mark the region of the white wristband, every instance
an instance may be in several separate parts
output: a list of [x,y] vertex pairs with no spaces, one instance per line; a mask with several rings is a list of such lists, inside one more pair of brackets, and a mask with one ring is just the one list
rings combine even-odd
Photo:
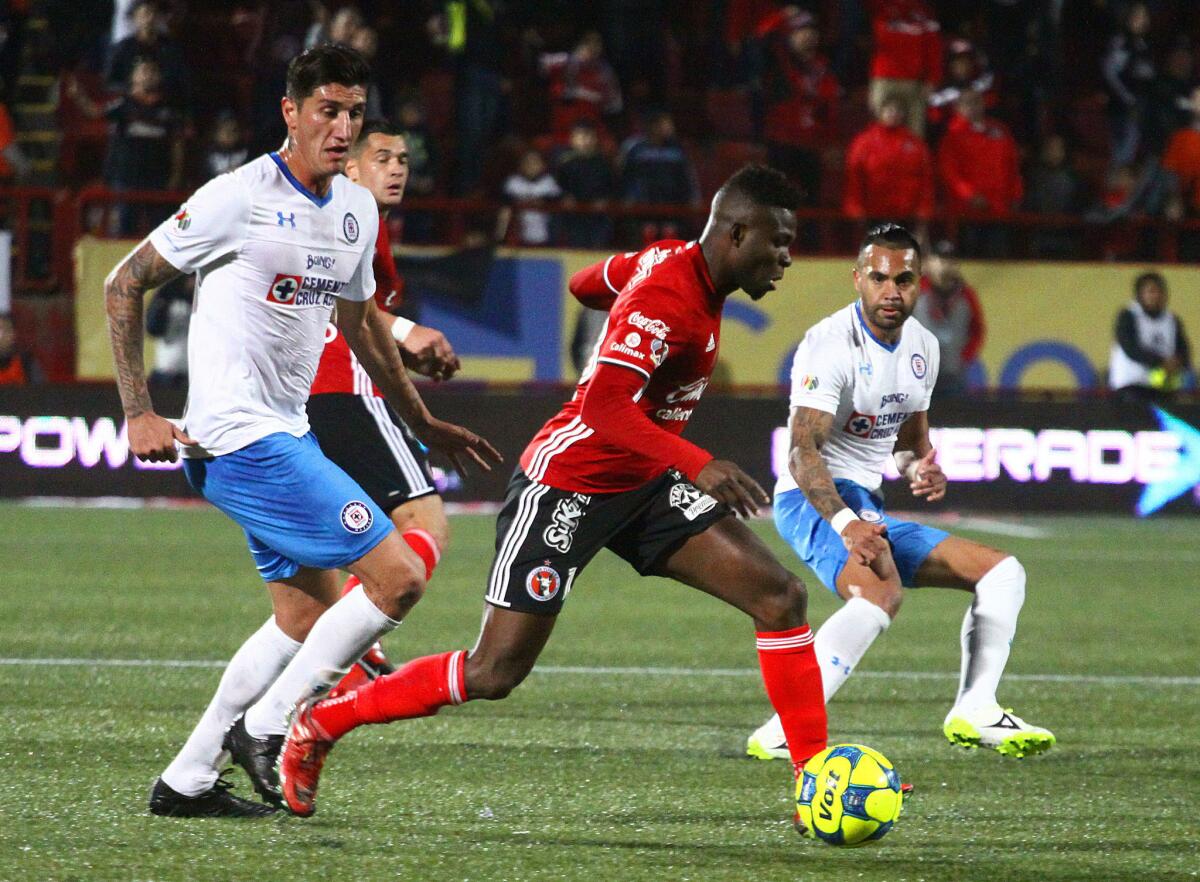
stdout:
[[860,520],[857,514],[849,507],[845,507],[835,514],[832,518],[830,522],[834,530],[840,535],[851,522]]
[[398,343],[402,343],[409,335],[416,325],[413,321],[400,317],[396,317],[392,326],[391,332],[393,337]]

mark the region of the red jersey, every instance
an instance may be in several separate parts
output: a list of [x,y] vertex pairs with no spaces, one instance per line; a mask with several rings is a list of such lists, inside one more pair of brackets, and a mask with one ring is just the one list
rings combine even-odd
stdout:
[[925,81],[932,88],[942,80],[942,42],[939,24],[930,5],[924,0],[873,0],[870,7],[874,45],[870,74],[872,78],[882,78]]
[[939,147],[937,158],[938,170],[947,201],[947,207],[952,214],[968,209],[971,198],[979,194],[987,200],[989,214],[1000,216],[1007,215],[1023,197],[1023,190],[1017,145],[1004,125],[989,117],[977,128],[961,115],[955,114]]
[[[521,466],[531,480],[572,492],[612,492],[638,488],[673,466],[692,480],[713,457],[702,449],[679,438],[708,382],[717,359],[723,298],[716,293],[698,242],[661,241],[639,252],[616,255],[576,274],[571,280],[571,292],[591,308],[611,308],[606,330],[570,401],[537,434],[521,455]],[[596,400],[596,375],[615,376],[609,366],[616,366],[619,381],[633,380],[623,405],[626,415],[610,421]],[[606,416],[601,431],[584,419],[590,413]]]
[[[381,397],[381,393],[374,385],[334,323],[330,322],[326,328],[325,345],[309,395],[328,393],[347,393]],[[403,283],[396,268],[386,221],[381,216],[373,261],[373,267],[377,288],[374,299],[380,309],[390,312],[402,303]]]
[[933,165],[931,154],[924,141],[904,126],[889,127],[875,122],[853,139],[847,151],[843,210],[851,217],[915,217],[927,219],[932,215],[934,190]]

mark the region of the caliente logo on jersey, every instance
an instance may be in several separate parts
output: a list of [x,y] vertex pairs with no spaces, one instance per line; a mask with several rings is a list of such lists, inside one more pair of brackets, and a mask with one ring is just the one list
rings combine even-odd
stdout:
[[544,602],[553,599],[559,591],[561,584],[561,580],[557,571],[550,567],[548,561],[530,571],[526,579],[526,587],[530,596],[539,601]]
[[360,534],[370,529],[373,523],[373,516],[369,508],[365,503],[356,500],[346,503],[341,510],[340,519],[344,528],[351,533]]

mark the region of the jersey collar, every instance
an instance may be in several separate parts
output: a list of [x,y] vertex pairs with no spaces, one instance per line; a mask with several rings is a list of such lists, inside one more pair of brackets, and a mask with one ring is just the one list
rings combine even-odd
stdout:
[[292,173],[283,159],[275,151],[268,154],[278,167],[283,175],[296,190],[316,205],[318,208],[322,208],[330,202],[333,196],[333,188],[334,184],[331,179],[328,193],[323,197],[317,195],[305,187]]
[[706,293],[710,296],[716,295],[715,286],[712,280],[702,249],[697,241],[690,242],[687,247],[693,252],[692,259],[698,275],[707,289]]
[[860,301],[854,302],[854,308],[857,319],[865,334],[878,345],[889,352],[893,352],[899,347],[899,340],[893,344],[889,344],[877,338],[866,323],[861,310]]

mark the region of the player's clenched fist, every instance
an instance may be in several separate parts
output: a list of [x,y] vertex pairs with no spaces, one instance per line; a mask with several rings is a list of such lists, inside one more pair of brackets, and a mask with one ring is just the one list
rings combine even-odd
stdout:
[[176,440],[186,445],[192,445],[198,443],[168,420],[151,411],[127,419],[127,430],[130,452],[139,460],[153,462],[175,461],[177,457]]
[[887,550],[886,529],[884,525],[860,520],[853,520],[845,526],[840,535],[845,546],[854,562],[863,565],[870,565],[875,558]]
[[769,498],[763,489],[747,474],[733,462],[714,459],[704,466],[696,479],[695,484],[698,489],[717,500],[729,506],[742,517],[749,517],[757,513],[760,507],[768,503]]

